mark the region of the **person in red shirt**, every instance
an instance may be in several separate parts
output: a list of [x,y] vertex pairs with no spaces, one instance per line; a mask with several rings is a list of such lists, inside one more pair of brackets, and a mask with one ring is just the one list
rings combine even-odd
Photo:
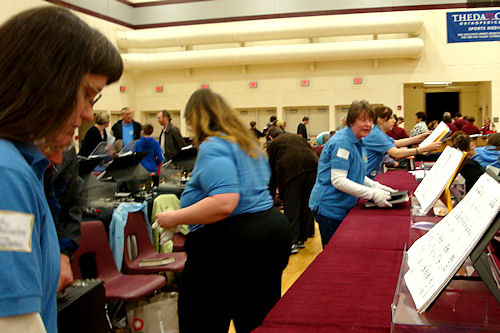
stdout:
[[458,111],[455,115],[455,119],[454,124],[457,128],[457,129],[461,130],[462,126],[464,126],[467,122],[467,120],[463,119],[462,114],[459,112]]
[[397,115],[395,114],[393,114],[393,118],[394,117],[396,121],[391,131],[386,132],[386,134],[393,138],[394,140],[405,139],[403,138],[408,138],[409,136],[405,129],[401,127],[398,126],[399,121]]
[[447,116],[444,116],[443,118],[443,122],[449,127],[453,134],[454,133],[458,130],[458,129],[456,125],[451,122],[451,117]]
[[481,132],[478,127],[473,124],[475,120],[475,118],[471,116],[471,117],[468,118],[468,123],[463,126],[462,129],[463,132],[468,135],[479,134],[481,134]]

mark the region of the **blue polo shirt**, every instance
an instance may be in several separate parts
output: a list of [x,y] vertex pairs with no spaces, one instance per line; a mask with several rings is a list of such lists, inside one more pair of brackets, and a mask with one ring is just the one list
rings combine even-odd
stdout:
[[362,139],[365,148],[367,153],[368,162],[367,167],[367,176],[373,179],[382,165],[383,160],[386,153],[390,148],[395,147],[394,141],[395,140],[383,132],[381,128],[377,125],[374,125],[369,135]]
[[331,169],[347,170],[347,179],[363,185],[366,172],[366,166],[367,158],[362,142],[357,140],[349,126],[337,132],[325,145],[319,160],[316,181],[310,196],[309,206],[312,211],[333,219],[342,220],[347,215],[351,208],[355,206],[359,198],[341,191],[334,187],[331,182]]
[[[260,158],[252,158],[244,151],[240,149],[238,144],[216,137],[210,137],[200,145],[195,166],[191,175],[191,179],[187,184],[180,201],[181,207],[187,207],[209,196],[226,193],[240,193],[239,203],[230,216],[238,215],[244,213],[252,213],[264,211],[272,208],[273,203],[268,188],[271,172],[267,157],[262,152]],[[203,225],[190,226],[191,231],[201,228]]]
[[7,211],[23,212],[34,216],[31,238],[31,252],[22,252],[0,249],[0,317],[19,315],[39,312],[48,333],[57,333],[57,313],[56,292],[59,278],[60,256],[58,241],[53,219],[45,198],[42,182],[43,175],[48,162],[36,146],[14,143],[0,138],[0,213],[5,218]]
[[122,143],[124,147],[128,142],[133,140],[134,130],[133,122],[127,125],[122,121],[121,123],[122,125]]

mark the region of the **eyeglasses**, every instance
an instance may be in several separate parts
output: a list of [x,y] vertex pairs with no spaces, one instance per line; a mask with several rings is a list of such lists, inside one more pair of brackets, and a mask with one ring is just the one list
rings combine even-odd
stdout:
[[91,98],[90,94],[87,91],[85,94],[85,98],[89,103],[92,107],[102,96],[102,95],[99,90],[95,87],[93,86],[91,82],[88,82],[88,88],[89,88],[95,92],[96,94],[94,98]]
[[65,152],[69,150],[74,146],[72,142],[71,142],[67,144],[61,144],[53,142],[49,143],[43,142],[45,140],[39,140],[41,141],[35,143],[43,153],[49,153],[55,151],[60,151]]

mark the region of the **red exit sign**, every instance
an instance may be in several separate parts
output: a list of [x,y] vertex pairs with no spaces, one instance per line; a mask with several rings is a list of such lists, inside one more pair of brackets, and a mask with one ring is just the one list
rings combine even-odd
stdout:
[[363,80],[363,78],[361,77],[357,77],[353,78],[353,83],[356,84],[362,84]]

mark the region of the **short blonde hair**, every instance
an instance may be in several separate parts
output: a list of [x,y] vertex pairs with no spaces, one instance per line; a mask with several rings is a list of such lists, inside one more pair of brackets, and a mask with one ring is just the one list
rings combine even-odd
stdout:
[[97,113],[94,118],[95,123],[99,125],[103,125],[108,123],[110,122],[110,118],[109,114],[105,112],[100,112],[102,113]]

